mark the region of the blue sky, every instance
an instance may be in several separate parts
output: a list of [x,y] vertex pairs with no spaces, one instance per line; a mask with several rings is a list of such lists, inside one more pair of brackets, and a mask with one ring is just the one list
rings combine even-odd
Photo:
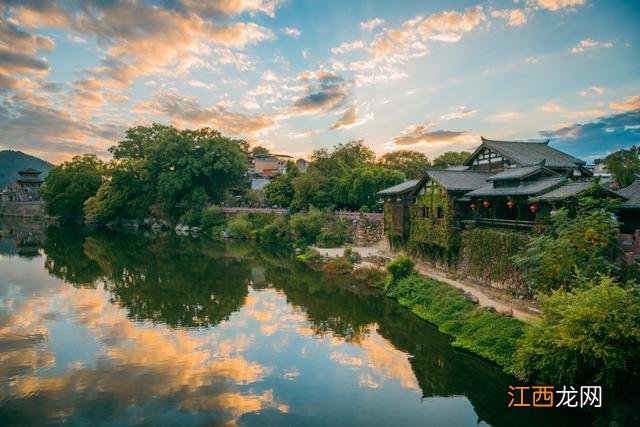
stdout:
[[190,128],[208,126],[276,151],[302,157],[317,149],[353,139],[363,139],[379,154],[398,149],[413,149],[433,157],[445,151],[470,149],[479,144],[480,135],[495,139],[552,139],[552,145],[588,160],[640,141],[640,3],[625,1],[565,0],[473,1],[368,1],[364,2],[249,0],[194,1],[5,1],[0,22],[0,148],[14,148],[57,162],[82,152],[94,152],[108,158],[107,148],[118,140],[129,126],[159,122]]

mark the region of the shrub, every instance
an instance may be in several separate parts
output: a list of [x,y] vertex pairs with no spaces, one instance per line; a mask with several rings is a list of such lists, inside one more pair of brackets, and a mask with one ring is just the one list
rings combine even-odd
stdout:
[[259,229],[256,235],[257,242],[262,245],[283,246],[290,246],[292,242],[292,237],[287,219],[283,216],[277,216],[272,222]]
[[251,237],[252,233],[251,224],[247,218],[247,215],[239,214],[234,217],[229,221],[227,225],[226,232],[232,237],[238,239],[247,239]]
[[388,273],[384,270],[380,268],[373,266],[364,266],[353,271],[352,276],[357,280],[370,286],[377,286],[383,283]]
[[324,225],[316,239],[316,244],[321,247],[336,247],[341,246],[348,240],[348,222],[341,218],[332,217],[327,219],[329,222]]
[[348,259],[353,263],[357,263],[360,262],[362,257],[361,256],[358,252],[354,252],[352,248],[350,247],[345,248],[345,249],[342,256]]
[[412,274],[414,270],[415,264],[414,260],[410,257],[402,255],[386,264],[386,268],[391,275],[392,282],[395,283],[400,280]]
[[522,379],[560,384],[602,384],[621,392],[631,390],[640,381],[640,297],[637,290],[632,287],[625,289],[617,285],[611,277],[601,276],[595,283],[587,284],[586,289],[569,291],[557,291],[542,300],[542,320],[528,327],[523,341],[515,356],[515,373]]
[[312,209],[307,213],[299,213],[292,216],[290,222],[291,230],[299,246],[313,245],[316,241],[317,236],[321,233],[323,225],[329,220],[329,214],[326,213],[317,209]]
[[201,217],[201,226],[205,229],[209,229],[214,227],[219,226],[224,224],[226,220],[225,215],[221,208],[217,206],[211,206],[203,209]]
[[316,264],[321,263],[323,262],[323,258],[321,254],[316,250],[310,247],[308,247],[304,253],[297,256],[296,258],[301,261],[308,263]]
[[337,257],[331,259],[323,266],[323,270],[328,273],[337,274],[346,274],[351,273],[353,269],[353,265],[351,261],[344,257]]

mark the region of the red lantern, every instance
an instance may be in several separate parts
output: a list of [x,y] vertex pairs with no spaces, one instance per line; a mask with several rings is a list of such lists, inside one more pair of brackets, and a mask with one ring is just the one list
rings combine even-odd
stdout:
[[509,208],[513,208],[515,205],[515,203],[511,200],[510,200],[506,203]]
[[490,202],[485,200],[486,201],[482,201],[484,202],[482,203],[485,208],[488,208],[490,206]]
[[475,203],[471,203],[470,206],[471,209],[476,209],[477,205]]
[[536,204],[532,204],[529,208],[532,213],[536,213],[538,209],[537,205]]

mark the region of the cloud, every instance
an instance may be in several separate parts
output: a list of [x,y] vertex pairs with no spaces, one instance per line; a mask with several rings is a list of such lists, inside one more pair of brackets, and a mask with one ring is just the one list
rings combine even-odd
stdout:
[[260,12],[274,18],[277,6],[283,2],[279,0],[252,0],[248,1],[228,0],[209,1],[195,0],[182,0],[181,2],[185,8],[194,12],[206,15],[216,15],[221,13],[227,15],[237,15],[248,12],[251,13]]
[[371,31],[377,27],[384,24],[385,20],[380,18],[376,18],[368,21],[360,22],[360,28],[364,30]]
[[528,2],[540,8],[552,11],[557,11],[563,9],[574,9],[576,6],[585,4],[586,0],[534,0]]
[[210,90],[214,90],[216,89],[216,85],[212,83],[206,83],[198,80],[192,79],[187,81],[188,86]]
[[301,35],[301,31],[299,29],[290,27],[286,27],[280,30],[284,34],[292,37],[297,38]]
[[579,42],[579,44],[571,49],[571,52],[577,54],[582,53],[588,50],[599,48],[612,48],[613,44],[610,42],[600,42],[589,39],[584,39]]
[[402,131],[400,135],[392,140],[392,145],[401,146],[414,145],[424,143],[428,144],[435,143],[453,143],[460,142],[462,138],[467,135],[467,131],[434,130],[432,130],[433,126],[430,124],[415,124],[407,127]]
[[471,116],[476,114],[478,110],[473,110],[469,109],[464,106],[459,106],[456,110],[450,113],[441,116],[441,119],[445,120],[449,120],[458,119]]
[[521,117],[522,113],[518,112],[508,111],[506,112],[496,113],[485,118],[487,121],[496,123],[509,122],[515,120]]
[[529,56],[524,59],[523,62],[527,64],[535,64],[540,62],[541,58],[539,56],[531,55],[533,56]]
[[591,159],[603,156],[616,150],[640,143],[640,108],[620,113],[601,117],[584,124],[578,123],[566,125],[554,130],[540,131],[541,135],[546,138],[551,138],[562,149],[582,158]]
[[541,111],[547,113],[560,113],[565,112],[568,110],[566,108],[554,102],[549,102],[539,107],[539,111]]
[[640,96],[632,96],[621,102],[611,102],[609,105],[610,108],[614,110],[621,110],[623,111],[636,110],[640,109]]
[[209,107],[202,107],[195,97],[182,96],[168,92],[155,94],[154,100],[140,103],[135,110],[137,112],[168,117],[177,127],[192,126],[206,126],[233,134],[253,133],[275,126],[274,117],[264,114],[252,115],[229,111],[225,105],[217,105]]
[[580,96],[584,97],[589,95],[591,94],[600,95],[604,94],[605,90],[605,88],[601,86],[590,86],[585,90],[580,92]]
[[497,18],[501,18],[507,20],[507,25],[512,26],[519,26],[524,25],[527,21],[527,17],[523,11],[519,9],[504,9],[502,10],[495,10],[491,12],[491,16]]
[[338,47],[331,48],[331,52],[335,54],[343,54],[351,51],[360,49],[364,49],[365,45],[362,40],[356,40],[352,42],[344,42]]
[[339,120],[329,128],[333,130],[341,128],[349,129],[360,125],[373,118],[373,113],[368,114],[363,117],[358,117],[358,111],[355,105],[353,105],[344,110]]
[[87,40],[75,34],[68,34],[67,37],[67,39],[73,43],[78,44],[86,44],[87,42]]

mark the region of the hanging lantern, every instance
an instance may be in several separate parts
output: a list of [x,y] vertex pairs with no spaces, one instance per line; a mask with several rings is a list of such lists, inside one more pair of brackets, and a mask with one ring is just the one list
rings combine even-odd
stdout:
[[488,208],[490,206],[490,202],[486,200],[484,201],[483,201],[482,205],[486,208]]
[[537,205],[536,204],[532,204],[529,208],[532,213],[536,213],[538,209]]
[[512,200],[508,200],[510,201],[506,201],[508,202],[506,203],[509,208],[513,208],[515,205],[515,204]]
[[471,203],[470,206],[470,208],[475,210],[477,206],[475,203]]

